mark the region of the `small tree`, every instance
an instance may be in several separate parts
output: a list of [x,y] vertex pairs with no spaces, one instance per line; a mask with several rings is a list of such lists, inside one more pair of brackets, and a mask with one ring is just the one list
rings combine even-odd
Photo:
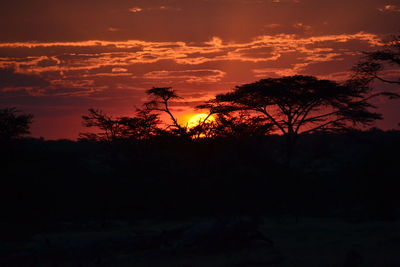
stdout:
[[120,137],[122,130],[122,126],[117,119],[112,118],[112,116],[106,115],[103,111],[91,108],[88,110],[89,114],[82,116],[83,122],[83,126],[88,127],[94,127],[98,128],[101,132],[97,133],[80,133],[81,139],[86,139],[98,141],[112,141],[119,137]]
[[145,139],[149,139],[160,134],[162,131],[158,126],[161,122],[158,114],[152,114],[149,110],[143,109],[137,109],[136,116],[132,118],[130,117],[122,117],[118,119],[119,122],[122,126],[121,136],[124,138],[134,139],[141,140]]
[[5,108],[0,110],[0,141],[8,141],[12,139],[16,139],[30,133],[29,129],[31,124],[33,120],[33,114],[18,114],[21,112],[15,108]]
[[343,85],[327,80],[320,80],[311,76],[288,76],[288,77],[264,79],[253,83],[238,86],[231,92],[221,94],[201,107],[206,107],[219,113],[229,113],[235,111],[246,111],[251,112],[255,115],[262,115],[275,129],[286,137],[287,145],[287,160],[290,161],[294,146],[299,136],[317,132],[337,131],[360,125],[368,125],[381,118],[380,114],[368,111],[374,106],[367,101],[379,95],[387,95],[391,97],[397,97],[397,95],[388,93],[372,94],[369,87],[358,81],[350,81]]
[[175,117],[172,113],[170,109],[170,100],[177,99],[181,98],[175,93],[177,92],[170,87],[166,87],[158,88],[154,87],[154,88],[147,90],[147,93],[150,98],[150,100],[144,104],[147,110],[151,112],[153,111],[157,111],[166,113],[170,118],[173,123],[167,127],[169,128],[173,127],[173,132],[175,132],[180,136],[188,136],[188,131],[186,127],[180,125]]

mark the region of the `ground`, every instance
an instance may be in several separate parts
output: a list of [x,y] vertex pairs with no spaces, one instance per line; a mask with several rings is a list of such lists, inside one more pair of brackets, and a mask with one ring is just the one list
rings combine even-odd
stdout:
[[400,222],[349,222],[341,219],[301,218],[297,223],[293,216],[274,218],[261,218],[261,224],[260,229],[266,238],[273,242],[273,250],[265,247],[242,249],[222,252],[224,253],[169,250],[152,245],[148,241],[166,231],[195,224],[206,219],[201,219],[181,221],[142,221],[127,222],[123,221],[78,223],[64,223],[64,229],[58,229],[51,232],[32,235],[28,240],[11,240],[1,243],[0,249],[2,266],[124,266],[147,267],[193,267],[214,266],[218,267],[233,266],[262,266],[353,267],[359,266],[366,267],[396,267],[400,265]]

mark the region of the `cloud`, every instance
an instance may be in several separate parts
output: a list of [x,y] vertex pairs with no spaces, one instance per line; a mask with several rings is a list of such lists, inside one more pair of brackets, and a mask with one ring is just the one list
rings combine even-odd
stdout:
[[357,51],[366,50],[370,47],[382,45],[381,39],[377,35],[361,32],[354,34],[326,35],[307,37],[291,34],[261,35],[248,42],[232,42],[216,36],[209,41],[195,43],[181,42],[151,42],[139,40],[117,41],[105,41],[97,40],[78,42],[68,42],[44,43],[32,42],[0,43],[0,51],[12,51],[13,57],[0,57],[0,67],[4,68],[12,64],[20,74],[28,75],[35,73],[48,80],[54,86],[65,88],[88,88],[87,93],[95,92],[89,88],[106,88],[114,86],[131,88],[134,82],[136,88],[147,88],[152,86],[156,83],[184,85],[188,84],[192,89],[195,84],[218,83],[219,86],[243,82],[244,77],[255,78],[272,73],[285,75],[300,73],[306,70],[308,66],[322,62],[333,62],[343,60],[344,56],[357,57]]
[[50,83],[39,76],[34,74],[29,74],[19,73],[15,72],[15,70],[11,68],[2,68],[4,69],[0,69],[0,88],[15,87],[42,87],[50,85]]
[[400,8],[398,6],[389,4],[390,5],[385,5],[384,7],[380,8],[378,8],[379,11],[384,12],[400,12]]
[[38,61],[37,62],[37,66],[40,67],[48,67],[55,66],[60,63],[61,63],[61,61],[54,57],[44,57]]
[[[157,86],[173,86],[185,99],[174,105],[186,110],[204,101],[237,85],[254,81],[262,78],[286,75],[303,74],[342,80],[358,56],[357,51],[372,49],[383,44],[378,35],[364,32],[350,34],[306,36],[292,34],[260,35],[248,41],[235,41],[216,36],[207,38],[201,42],[128,40],[124,41],[114,41],[94,40],[71,42],[18,42],[0,43],[0,67],[6,69],[11,65],[15,70],[10,74],[17,75],[12,83],[0,93],[0,103],[19,103],[32,107],[39,112],[45,107],[51,108],[55,105],[80,107],[83,111],[89,106],[106,107],[115,111],[141,105],[146,96],[145,90]],[[27,77],[35,78],[29,83]],[[20,85],[31,85],[24,88]],[[75,101],[72,105],[70,99]]]
[[165,70],[161,71],[153,71],[145,74],[143,77],[147,79],[162,80],[171,80],[175,79],[182,80],[188,83],[215,83],[220,81],[224,77],[226,73],[222,71],[218,70],[201,69],[199,70],[193,70],[173,71],[169,71]]
[[222,42],[223,42],[221,38],[217,37],[211,37],[213,38],[209,41],[204,43],[211,46],[220,47],[222,46]]
[[108,27],[107,26],[106,31],[111,32],[118,32],[122,31],[122,29],[113,27]]
[[305,24],[301,22],[297,22],[299,23],[296,23],[292,25],[294,28],[303,30],[307,31],[311,29],[312,27],[309,25],[305,25]]
[[[87,88],[81,88],[77,87],[69,88],[60,87],[56,87],[49,90],[42,90],[40,93],[41,96],[55,96],[64,97],[62,96],[69,97],[74,97],[87,96],[88,90]],[[38,91],[36,95],[40,95]]]
[[119,67],[115,67],[114,69],[113,67],[111,71],[114,73],[128,72],[128,69]]
[[278,28],[283,26],[280,24],[274,23],[270,23],[272,24],[267,24],[263,26],[266,28]]
[[133,13],[136,13],[144,11],[143,10],[143,8],[137,7],[132,7],[134,8],[130,8],[129,11]]
[[130,12],[134,13],[138,13],[146,11],[179,11],[183,10],[181,8],[169,6],[161,5],[162,6],[152,7],[134,7],[129,9]]

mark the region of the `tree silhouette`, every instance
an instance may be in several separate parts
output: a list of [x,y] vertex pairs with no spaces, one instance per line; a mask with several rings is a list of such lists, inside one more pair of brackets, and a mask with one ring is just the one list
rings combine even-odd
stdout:
[[158,114],[152,114],[151,111],[144,109],[137,109],[135,117],[131,118],[132,117],[120,117],[117,121],[122,125],[121,136],[124,138],[137,139],[149,139],[162,133],[162,130],[158,126],[161,122]]
[[181,98],[175,93],[177,92],[170,87],[163,87],[159,88],[153,87],[155,88],[150,89],[146,92],[150,98],[150,100],[144,104],[144,105],[148,111],[156,111],[165,112],[170,118],[173,123],[167,127],[173,128],[172,132],[174,132],[180,136],[187,136],[188,132],[187,127],[181,126],[178,121],[172,113],[170,109],[170,100],[177,99]]
[[99,129],[100,133],[80,133],[80,139],[99,141],[112,141],[118,139],[147,139],[160,133],[161,130],[157,127],[160,122],[157,114],[150,114],[150,110],[137,109],[135,117],[122,117],[114,118],[106,114],[103,111],[90,108],[88,116],[82,116],[84,127],[95,127]]
[[196,125],[192,127],[188,127],[187,130],[188,135],[193,139],[206,138],[210,138],[215,137],[216,122],[214,121],[207,121],[203,119],[199,119]]
[[29,128],[33,120],[33,114],[18,114],[20,111],[15,108],[5,108],[0,110],[0,141],[7,141],[13,139],[19,138],[24,135],[30,134]]
[[99,141],[112,141],[119,137],[120,137],[122,131],[121,126],[118,120],[113,118],[102,111],[96,109],[90,108],[88,111],[89,115],[82,116],[83,122],[82,124],[86,127],[95,127],[102,131],[99,133],[80,133],[81,139],[87,139]]
[[267,122],[267,119],[261,116],[252,116],[247,112],[243,112],[229,113],[217,113],[215,119],[215,120],[207,122],[202,121],[195,127],[191,129],[192,132],[196,132],[196,136],[200,136],[218,138],[243,138],[253,136],[264,136],[270,134],[272,129],[272,124]]
[[327,80],[320,80],[311,76],[288,76],[288,77],[264,79],[253,83],[238,86],[231,92],[220,94],[205,104],[199,106],[199,108],[208,108],[211,113],[230,113],[236,111],[248,111],[258,116],[262,115],[275,129],[286,137],[287,147],[287,158],[289,162],[296,142],[300,135],[324,131],[336,131],[350,128],[359,125],[368,125],[381,118],[380,114],[371,112],[367,109],[375,107],[367,101],[378,95],[386,95],[390,97],[397,97],[397,95],[388,93],[371,94],[370,88],[358,80],[352,80],[343,85]]
[[393,37],[391,41],[387,42],[383,48],[375,51],[369,52],[364,52],[363,58],[355,65],[353,69],[355,73],[355,78],[365,80],[366,82],[370,82],[375,79],[385,83],[394,84],[400,85],[400,77],[395,80],[384,77],[383,73],[384,71],[392,68],[396,68],[400,69],[400,35]]

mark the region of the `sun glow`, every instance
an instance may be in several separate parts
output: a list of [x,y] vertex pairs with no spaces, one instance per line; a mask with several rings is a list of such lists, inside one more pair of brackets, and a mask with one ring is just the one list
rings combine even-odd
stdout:
[[190,118],[187,122],[187,126],[188,128],[192,128],[204,122],[211,122],[215,120],[215,118],[211,115],[212,116],[208,116],[208,114],[202,113],[198,113],[200,114],[195,114],[192,116]]

